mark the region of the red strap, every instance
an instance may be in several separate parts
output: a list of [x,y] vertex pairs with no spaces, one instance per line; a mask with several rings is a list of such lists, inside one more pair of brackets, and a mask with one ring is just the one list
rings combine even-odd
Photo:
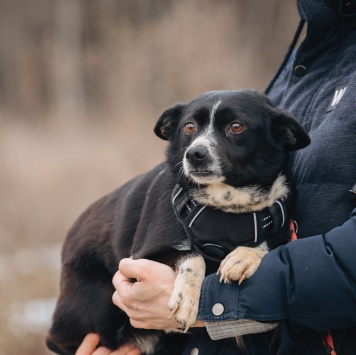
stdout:
[[296,230],[295,225],[295,221],[291,219],[289,224],[291,236],[290,237],[292,241],[295,240],[297,240]]
[[325,340],[323,340],[324,345],[327,349],[328,350],[330,355],[337,355],[337,354],[334,348],[334,344],[332,336],[329,330],[326,335]]

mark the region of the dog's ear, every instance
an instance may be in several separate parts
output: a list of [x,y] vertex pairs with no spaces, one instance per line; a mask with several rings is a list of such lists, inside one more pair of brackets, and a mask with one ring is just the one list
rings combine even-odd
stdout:
[[163,112],[159,118],[155,126],[154,131],[156,135],[160,138],[164,140],[169,140],[171,134],[174,129],[179,121],[185,108],[186,104],[182,103],[178,103]]
[[272,123],[272,132],[276,141],[286,149],[291,151],[301,149],[309,145],[311,140],[309,136],[302,126],[290,115],[284,111],[275,109],[275,117]]

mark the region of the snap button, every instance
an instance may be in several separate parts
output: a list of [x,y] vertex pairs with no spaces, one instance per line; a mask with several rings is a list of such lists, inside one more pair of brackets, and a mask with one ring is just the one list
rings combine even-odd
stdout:
[[303,77],[306,73],[307,71],[305,66],[301,65],[297,65],[294,69],[294,74],[298,77]]
[[215,316],[219,316],[220,315],[224,312],[224,308],[223,304],[219,303],[217,303],[213,306],[212,311]]
[[198,348],[193,348],[190,353],[190,355],[198,355],[199,353],[199,352]]

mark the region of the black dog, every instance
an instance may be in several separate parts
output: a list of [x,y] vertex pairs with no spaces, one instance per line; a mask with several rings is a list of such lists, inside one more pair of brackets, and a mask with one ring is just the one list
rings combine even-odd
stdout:
[[[73,354],[87,333],[94,332],[99,334],[103,345],[113,349],[127,342],[134,343],[146,354],[157,354],[167,336],[163,332],[135,329],[131,327],[126,314],[113,305],[111,301],[114,289],[111,282],[120,260],[125,257],[148,258],[165,263],[179,270],[169,307],[177,320],[187,330],[196,320],[201,284],[205,274],[204,256],[209,265],[218,270],[217,261],[222,259],[230,252],[220,265],[219,272],[223,281],[242,280],[255,272],[261,259],[270,248],[287,241],[289,229],[285,207],[285,202],[290,190],[287,180],[287,161],[289,152],[307,146],[310,140],[303,128],[288,114],[274,107],[263,94],[251,90],[241,91],[219,91],[206,93],[186,104],[178,104],[163,112],[156,125],[155,132],[160,138],[169,141],[167,152],[167,161],[145,174],[137,177],[95,203],[84,212],[69,232],[63,248],[62,259],[61,290],[47,344],[50,349],[60,354]],[[249,237],[241,242],[234,236],[240,233]],[[209,240],[208,230],[213,230]]]

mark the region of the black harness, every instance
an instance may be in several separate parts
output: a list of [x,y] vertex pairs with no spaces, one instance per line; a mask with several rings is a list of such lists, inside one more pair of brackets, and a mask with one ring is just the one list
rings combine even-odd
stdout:
[[278,200],[271,206],[260,211],[248,213],[231,213],[222,211],[209,206],[201,205],[189,197],[188,193],[181,185],[177,184],[174,189],[172,195],[172,205],[177,218],[184,228],[189,240],[191,250],[196,251],[208,260],[219,263],[224,259],[226,255],[238,246],[255,247],[266,241],[271,249],[279,245],[284,244],[289,240],[289,221],[284,201]]

